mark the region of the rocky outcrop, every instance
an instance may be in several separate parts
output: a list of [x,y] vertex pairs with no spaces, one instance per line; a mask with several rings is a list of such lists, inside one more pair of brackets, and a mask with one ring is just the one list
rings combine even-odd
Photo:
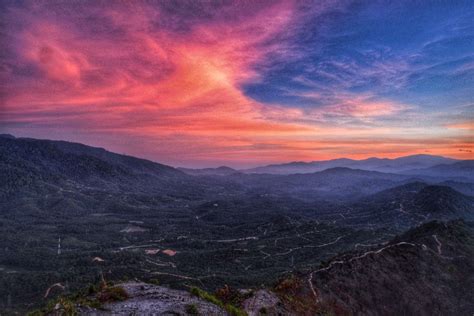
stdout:
[[247,299],[243,303],[243,309],[247,312],[248,316],[269,315],[292,315],[289,311],[285,309],[282,302],[278,296],[274,293],[267,290],[259,290],[254,293],[254,295]]
[[228,314],[222,309],[215,305],[190,294],[191,293],[185,291],[175,290],[160,286],[138,282],[129,282],[117,285],[126,291],[129,297],[123,301],[108,303],[104,305],[102,310],[85,307],[80,307],[78,313],[81,315],[99,316],[100,315],[191,315],[189,314],[217,316]]

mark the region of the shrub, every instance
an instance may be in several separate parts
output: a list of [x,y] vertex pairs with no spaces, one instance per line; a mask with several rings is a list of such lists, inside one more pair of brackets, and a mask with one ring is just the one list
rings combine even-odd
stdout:
[[56,314],[70,316],[77,315],[76,304],[74,301],[67,297],[62,296],[55,300],[51,300],[48,302],[46,307],[40,310],[36,310],[31,312],[26,315],[31,316],[39,316],[48,315],[54,312],[58,312]]
[[281,291],[286,292],[290,291],[291,292],[296,290],[301,286],[301,282],[297,277],[293,276],[286,278],[279,283],[275,288],[276,291]]
[[119,287],[105,287],[99,294],[98,292],[97,299],[102,303],[109,302],[122,301],[127,299],[128,298],[128,294],[127,293],[123,288]]
[[216,293],[216,297],[226,304],[230,304],[235,306],[239,306],[244,300],[252,296],[253,292],[249,291],[245,293],[243,293],[235,289],[230,287],[226,285],[222,288],[217,290]]
[[246,312],[241,309],[230,304],[225,304],[219,299],[215,296],[201,289],[196,287],[192,287],[190,291],[191,293],[192,294],[200,298],[220,307],[221,308],[226,310],[230,315],[235,316],[246,316],[247,314]]
[[188,304],[187,306],[186,304],[185,310],[187,314],[192,315],[199,315],[199,312],[195,304]]
[[96,285],[92,284],[91,283],[87,289],[86,294],[86,295],[90,295],[94,294],[98,292],[98,289]]
[[149,282],[148,283],[159,286],[160,285],[160,281],[157,279],[151,279],[147,281]]
[[225,309],[230,315],[235,316],[247,316],[247,314],[245,311],[230,304],[226,304],[225,307]]

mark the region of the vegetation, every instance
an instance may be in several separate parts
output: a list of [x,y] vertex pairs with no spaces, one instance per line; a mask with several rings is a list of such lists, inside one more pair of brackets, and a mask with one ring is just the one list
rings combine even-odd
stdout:
[[128,295],[123,288],[102,282],[99,285],[92,284],[85,288],[73,294],[67,295],[61,295],[54,299],[49,300],[43,308],[37,309],[28,313],[29,316],[39,316],[46,315],[53,312],[58,312],[62,315],[68,316],[77,314],[77,306],[88,306],[97,309],[101,309],[104,303],[127,300]]
[[188,304],[187,306],[186,304],[185,310],[188,315],[199,315],[199,312],[195,304]]
[[216,297],[226,304],[230,304],[236,306],[240,306],[243,302],[245,300],[253,295],[253,291],[251,290],[244,292],[246,293],[242,293],[242,291],[237,290],[227,285],[224,286],[224,287],[217,290],[216,293]]
[[226,304],[214,295],[211,294],[197,287],[192,287],[190,291],[191,293],[192,294],[211,303],[220,307],[226,310],[230,315],[237,316],[246,316],[247,314],[246,312],[239,308],[235,306],[230,304]]
[[97,300],[103,303],[126,300],[128,297],[128,295],[124,289],[120,287],[115,286],[113,287],[107,287],[103,289],[97,295]]

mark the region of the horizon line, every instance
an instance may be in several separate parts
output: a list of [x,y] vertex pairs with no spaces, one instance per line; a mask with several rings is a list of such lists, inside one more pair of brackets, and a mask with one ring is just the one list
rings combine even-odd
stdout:
[[319,162],[326,162],[344,159],[354,161],[363,161],[371,159],[390,160],[418,156],[425,156],[436,157],[458,161],[468,161],[474,159],[462,159],[441,155],[435,155],[427,153],[421,154],[419,153],[415,154],[403,155],[394,157],[372,156],[374,155],[358,159],[345,156],[328,159],[314,160],[310,160],[306,161],[302,160],[283,161],[280,163],[269,163],[257,164],[253,166],[243,167],[234,167],[230,164],[218,164],[207,166],[197,166],[183,165],[168,163],[146,157],[126,153],[122,153],[106,148],[108,147],[92,145],[87,143],[62,139],[40,138],[25,136],[16,136],[10,133],[0,133],[0,137],[5,138],[12,137],[15,139],[30,139],[43,141],[64,142],[71,143],[104,150],[115,154],[132,157],[139,159],[147,160],[152,162],[172,167],[176,169],[182,168],[187,169],[216,169],[221,167],[225,167],[233,169],[237,171],[253,169],[263,167],[275,166],[298,163],[302,163],[307,164]]

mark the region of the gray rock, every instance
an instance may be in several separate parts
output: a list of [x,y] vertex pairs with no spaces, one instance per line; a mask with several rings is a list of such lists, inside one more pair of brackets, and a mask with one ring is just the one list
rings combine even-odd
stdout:
[[274,293],[267,290],[258,290],[253,296],[247,299],[243,302],[243,306],[244,310],[248,313],[248,316],[269,315],[288,315],[292,314],[285,310],[283,305],[281,301],[278,296]]
[[227,315],[225,311],[217,306],[192,295],[185,291],[175,290],[164,287],[144,283],[134,282],[127,282],[129,283],[118,284],[129,294],[129,299],[121,302],[108,303],[104,305],[105,311],[92,309],[88,309],[84,308],[79,311],[80,315],[150,315],[187,315],[186,308],[189,305],[194,305],[199,313],[199,315],[208,315],[212,316]]

